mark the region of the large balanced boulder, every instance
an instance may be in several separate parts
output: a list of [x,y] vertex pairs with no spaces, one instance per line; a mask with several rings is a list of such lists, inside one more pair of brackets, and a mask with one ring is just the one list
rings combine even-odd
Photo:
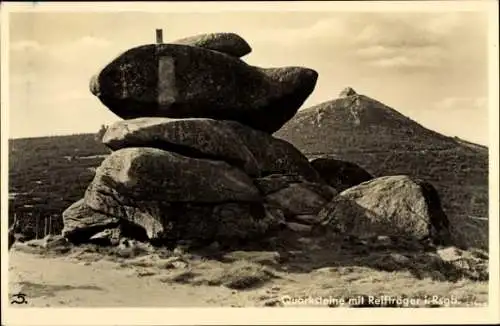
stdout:
[[318,173],[311,165],[304,155],[288,142],[275,138],[268,134],[251,128],[234,121],[223,121],[201,118],[175,119],[152,117],[154,118],[140,118],[120,121],[110,126],[103,138],[103,143],[113,150],[135,147],[151,147],[165,150],[193,158],[202,158],[225,162],[244,171],[248,175],[254,177],[261,177],[273,174],[294,174],[306,180],[313,182],[323,182]]
[[254,176],[259,174],[258,163],[246,145],[228,124],[222,121],[200,118],[177,119],[163,118],[139,118],[119,121],[109,127],[103,137],[102,142],[108,147],[114,151],[125,148],[134,147],[151,147],[173,152],[189,157],[211,159],[224,161],[243,170],[248,174]]
[[373,176],[368,172],[356,164],[349,162],[326,157],[322,158],[317,158],[310,161],[311,164],[315,170],[319,172],[320,176],[325,180],[325,182],[340,192],[346,189],[357,185],[363,182],[373,179]]
[[177,118],[203,117],[221,120],[232,120],[269,133],[273,133],[294,116],[299,108],[314,89],[318,75],[316,71],[306,68],[294,67],[263,69],[251,66],[238,59],[219,52],[193,46],[174,44],[151,44],[130,49],[115,59],[90,80],[90,89],[112,112],[125,119],[150,116]]
[[217,203],[232,201],[257,202],[261,201],[259,193],[248,176],[242,171],[223,162],[190,158],[177,154],[154,148],[143,147],[141,148],[126,148],[112,153],[103,161],[85,194],[85,203],[92,209],[112,215],[117,215],[112,211],[108,211],[106,198],[116,200],[122,197],[139,201],[182,202]]
[[427,182],[402,175],[400,176],[389,176],[377,178],[346,190],[342,192],[327,205],[322,210],[318,215],[321,219],[323,227],[334,230],[342,234],[363,237],[368,237],[380,235],[391,236],[400,236],[414,238],[419,240],[429,238],[438,243],[444,243],[448,241],[449,233],[449,222],[441,207],[439,196],[435,188]]
[[236,57],[242,57],[251,52],[251,46],[241,37],[234,33],[210,33],[206,34],[201,34],[177,40],[171,43],[178,44],[196,46],[211,50],[221,52]]

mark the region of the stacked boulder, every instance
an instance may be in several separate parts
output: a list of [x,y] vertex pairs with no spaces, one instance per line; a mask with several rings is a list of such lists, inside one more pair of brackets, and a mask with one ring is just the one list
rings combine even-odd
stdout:
[[163,244],[185,240],[206,243],[214,241],[231,243],[255,240],[285,229],[312,235],[317,230],[356,236],[388,235],[402,235],[420,238],[432,237],[439,238],[448,228],[448,220],[442,211],[437,193],[430,184],[404,176],[376,178],[355,164],[329,158],[321,158],[310,161],[291,144],[272,135],[294,116],[315,87],[318,75],[313,69],[294,67],[264,69],[246,64],[241,58],[252,50],[246,41],[232,32],[194,36],[167,44],[151,44],[130,49],[116,58],[91,79],[90,90],[109,109],[123,119],[108,128],[101,141],[113,152],[102,162],[83,198],[65,210],[63,236],[74,243],[94,241],[118,244],[123,237]]
[[255,239],[287,226],[307,228],[316,221],[317,214],[336,194],[335,189],[327,185],[305,157],[292,145],[271,135],[292,117],[313,90],[318,76],[314,70],[298,67],[264,69],[248,65],[239,58],[252,50],[240,36],[230,33],[195,36],[172,43],[140,46],[129,50],[119,56],[90,80],[90,91],[113,112],[124,119],[110,126],[102,138],[103,143],[113,151],[102,163],[82,199],[71,206],[63,213],[64,226],[63,235],[76,244],[106,237],[115,243],[123,236],[144,239],[159,243],[182,240],[211,241],[234,241]]

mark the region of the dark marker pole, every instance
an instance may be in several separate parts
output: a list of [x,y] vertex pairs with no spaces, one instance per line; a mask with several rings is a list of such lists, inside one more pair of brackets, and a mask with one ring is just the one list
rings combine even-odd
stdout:
[[163,42],[163,30],[161,29],[156,29],[156,43],[158,44],[162,44]]

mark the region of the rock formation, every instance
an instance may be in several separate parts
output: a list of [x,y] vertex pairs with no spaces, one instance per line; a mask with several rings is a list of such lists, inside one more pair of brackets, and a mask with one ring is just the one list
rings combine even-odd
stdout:
[[314,182],[321,182],[322,180],[318,173],[298,150],[287,142],[273,137],[268,134],[233,121],[224,121],[202,118],[174,119],[164,118],[139,118],[120,121],[111,126],[103,138],[103,143],[114,151],[129,147],[152,147],[175,152],[190,157],[210,159],[224,161],[241,169],[251,176],[258,177],[275,173],[288,174],[294,173],[302,176],[307,180]]
[[356,91],[352,88],[351,87],[347,87],[341,91],[339,95],[340,98],[343,98],[351,96],[357,95]]
[[373,176],[361,167],[353,163],[326,157],[320,157],[310,161],[311,165],[317,170],[322,178],[332,187],[338,191],[342,191],[346,189],[357,185],[363,182],[373,179]]
[[[318,228],[324,231],[358,235],[373,234],[395,234],[439,238],[448,228],[447,219],[441,209],[438,195],[432,185],[405,177],[374,178],[367,172],[352,163],[325,158],[310,162],[300,151],[288,142],[271,135],[293,117],[314,88],[318,75],[313,69],[297,67],[263,69],[248,65],[238,58],[252,51],[250,47],[238,34],[219,33],[189,37],[170,44],[145,45],[128,50],[110,63],[90,81],[90,89],[109,109],[124,119],[108,127],[101,141],[113,151],[101,164],[81,200],[70,206],[63,214],[64,223],[63,236],[74,243],[89,242],[116,245],[124,238],[133,238],[158,244],[175,243],[181,240],[209,243],[214,241],[232,243],[259,239],[286,230],[298,233],[308,233]],[[349,88],[344,95],[351,96],[356,93]]]
[[238,35],[233,33],[213,33],[211,34],[205,34],[197,35],[177,40],[171,43],[177,44],[194,46],[224,53],[236,57],[243,57],[251,52],[251,47],[245,40]]
[[[317,76],[314,70],[296,67],[264,69],[250,66],[237,58],[251,51],[250,46],[238,35],[229,33],[194,36],[167,44],[146,45],[126,51],[90,80],[91,91],[110,109],[125,119],[109,126],[101,141],[114,152],[102,162],[82,199],[71,206],[63,213],[64,225],[63,235],[73,242],[118,243],[120,236],[142,238],[158,243],[181,240],[210,241],[235,241],[253,239],[286,227],[288,221],[307,220],[306,216],[316,214],[337,192],[327,185],[305,157],[290,144],[270,135],[292,117],[314,88]],[[271,176],[282,181],[276,188],[265,184]]]
[[415,180],[407,176],[388,176],[374,179],[343,191],[318,214],[323,226],[329,227],[339,233],[346,235],[352,235],[362,238],[374,237],[379,235],[388,236],[401,236],[421,240],[430,239],[436,243],[445,244],[449,238],[449,221],[442,210],[439,197],[434,187],[428,183],[421,180]]
[[210,118],[220,120],[234,120],[251,127],[271,133],[276,131],[293,116],[314,89],[318,75],[315,70],[299,67],[265,69],[251,66],[239,59],[220,52],[194,46],[177,44],[154,44],[141,46],[128,50],[110,63],[91,80],[90,90],[113,112],[124,119],[143,117],[196,118]]

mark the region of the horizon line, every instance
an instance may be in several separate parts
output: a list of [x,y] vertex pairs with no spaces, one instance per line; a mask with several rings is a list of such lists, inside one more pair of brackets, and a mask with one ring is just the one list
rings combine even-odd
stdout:
[[[82,136],[95,135],[99,132],[98,131],[94,132],[88,132],[66,133],[31,136],[9,137],[8,138],[9,141],[14,140],[22,140],[42,138],[68,137],[71,136]],[[470,144],[480,146],[485,148],[489,148],[489,145],[473,141],[457,136],[452,136],[443,134],[439,132],[435,131],[436,132],[446,137],[448,137],[454,139],[458,139],[462,141],[464,141]]]

